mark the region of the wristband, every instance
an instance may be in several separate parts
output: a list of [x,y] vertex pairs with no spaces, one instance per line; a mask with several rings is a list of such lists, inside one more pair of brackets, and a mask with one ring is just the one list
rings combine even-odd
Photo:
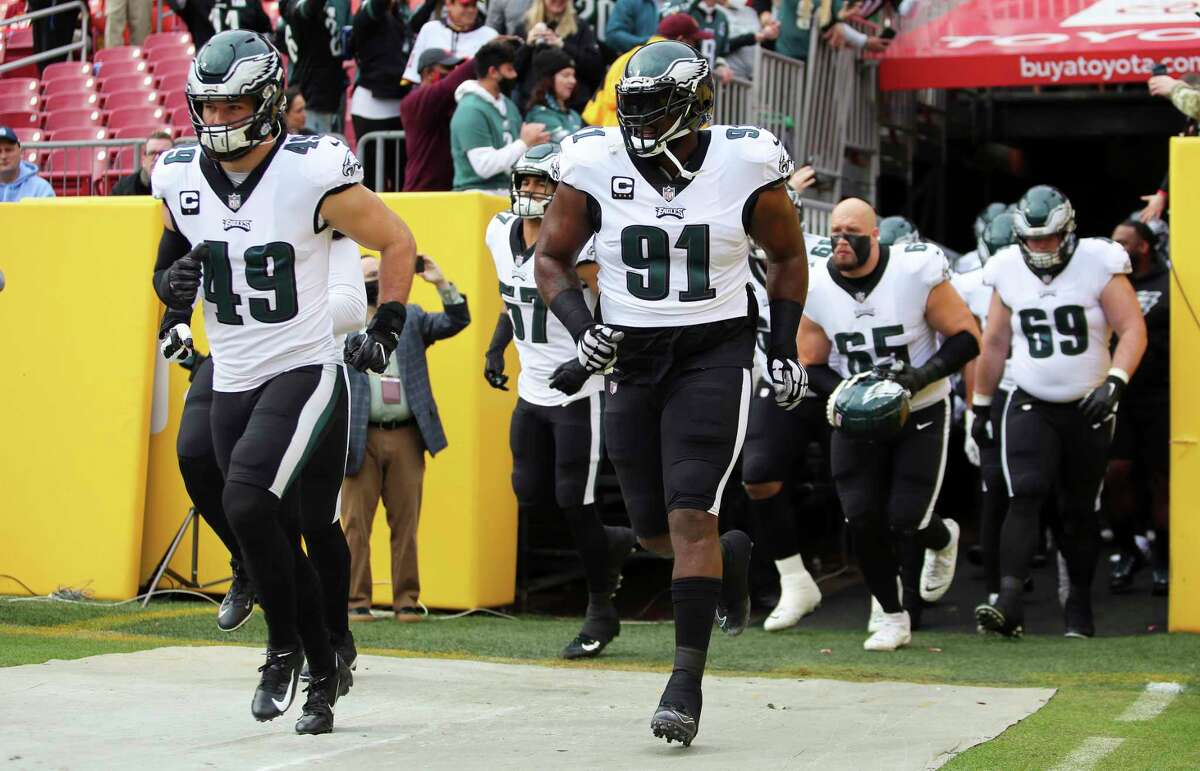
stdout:
[[1108,376],[1118,378],[1123,384],[1128,385],[1130,379],[1130,375],[1122,369],[1113,366],[1108,372]]
[[972,407],[987,407],[991,405],[993,397],[990,395],[986,395],[978,393],[974,393],[972,396]]

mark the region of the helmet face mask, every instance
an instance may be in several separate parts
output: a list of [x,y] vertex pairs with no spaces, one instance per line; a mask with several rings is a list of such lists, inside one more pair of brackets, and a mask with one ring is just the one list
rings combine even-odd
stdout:
[[[541,218],[552,200],[559,176],[558,168],[559,146],[554,144],[542,144],[529,149],[515,164],[510,175],[510,211],[522,218]],[[542,180],[541,189],[531,189],[525,186],[526,180]]]
[[660,41],[639,49],[629,60],[623,77],[616,87],[618,121],[628,151],[640,157],[651,157],[661,154],[671,142],[699,129],[710,120],[714,103],[715,87],[707,60],[686,44],[676,41]]
[[[1013,227],[1017,242],[1026,263],[1034,273],[1047,279],[1057,274],[1067,265],[1078,243],[1074,211],[1070,201],[1056,188],[1039,184],[1025,193],[1013,214]],[[1056,247],[1049,250],[1032,248],[1029,241],[1058,235],[1059,241]]]
[[[186,90],[189,110],[198,141],[206,155],[218,161],[230,161],[241,157],[282,131],[282,115],[285,101],[282,64],[278,53],[266,40],[256,33],[235,30],[221,33],[210,39],[198,52],[189,71]],[[251,112],[247,116],[228,123],[209,123],[205,118],[205,103],[230,103],[250,98]]]

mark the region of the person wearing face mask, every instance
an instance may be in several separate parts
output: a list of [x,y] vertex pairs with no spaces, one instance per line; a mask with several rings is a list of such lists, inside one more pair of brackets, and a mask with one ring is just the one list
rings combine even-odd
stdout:
[[480,48],[475,57],[476,80],[468,80],[457,88],[455,94],[458,106],[450,123],[450,140],[454,171],[453,190],[475,190],[506,192],[509,185],[509,171],[518,159],[531,147],[548,142],[550,138],[542,123],[522,123],[522,116],[515,102],[509,96],[518,76],[515,67],[515,48],[508,38],[491,42]]
[[472,57],[484,45],[497,37],[498,33],[493,29],[484,25],[484,18],[479,12],[477,0],[444,0],[444,16],[438,15],[421,26],[407,60],[403,78],[410,83],[420,82],[419,62],[422,53],[428,48],[442,48],[460,57]]
[[[918,625],[923,601],[937,601],[948,589],[955,573],[959,531],[957,523],[933,513],[945,468],[951,415],[949,375],[962,370],[979,352],[979,328],[965,303],[949,282],[949,266],[943,251],[927,243],[881,246],[874,208],[863,199],[849,198],[839,203],[830,214],[833,252],[824,269],[814,270],[798,338],[800,360],[808,370],[812,388],[835,402],[839,391],[858,376],[874,371],[899,383],[909,394],[910,414],[897,435],[876,440],[850,434],[836,425],[831,442],[831,471],[843,512],[853,534],[860,566],[873,599],[865,650],[892,651],[910,643],[912,627]],[[945,341],[937,348],[939,334]]]
[[[420,586],[416,542],[426,453],[435,455],[448,446],[429,379],[426,349],[438,341],[455,336],[471,323],[466,298],[446,279],[432,257],[419,256],[416,275],[437,288],[445,311],[431,314],[415,304],[407,304],[406,324],[382,374],[353,371],[350,375],[351,414],[346,477],[342,487],[342,521],[350,551],[349,620],[371,622],[372,586],[369,540],[375,513],[382,496],[391,535],[391,569],[394,617],[397,622],[420,621],[424,616],[419,603]],[[379,261],[373,257],[361,259],[369,314],[375,314],[379,288]]]

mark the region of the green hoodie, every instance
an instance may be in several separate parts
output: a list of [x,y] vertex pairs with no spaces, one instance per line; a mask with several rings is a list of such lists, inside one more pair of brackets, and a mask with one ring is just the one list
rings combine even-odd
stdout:
[[455,93],[458,104],[450,123],[451,151],[454,169],[453,187],[455,191],[477,189],[492,190],[507,189],[509,185],[509,173],[507,167],[489,178],[482,178],[475,170],[467,154],[473,149],[484,147],[499,149],[510,147],[519,137],[523,118],[518,107],[510,98],[502,94],[495,100],[476,80],[469,80],[460,85]]

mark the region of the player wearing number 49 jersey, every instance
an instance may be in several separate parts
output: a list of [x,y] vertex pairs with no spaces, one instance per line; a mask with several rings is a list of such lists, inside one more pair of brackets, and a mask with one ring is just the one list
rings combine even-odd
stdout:
[[[520,508],[528,512],[543,506],[558,507],[568,524],[583,563],[589,596],[584,624],[579,634],[562,650],[562,657],[571,659],[597,656],[620,632],[619,616],[611,600],[619,582],[621,566],[636,540],[628,527],[604,527],[596,510],[594,492],[598,467],[603,453],[600,426],[603,382],[599,376],[588,373],[576,359],[574,341],[558,319],[547,312],[534,281],[533,252],[541,229],[542,217],[556,189],[552,166],[559,156],[557,145],[545,144],[529,149],[515,165],[511,175],[511,210],[497,214],[488,225],[485,238],[494,260],[506,313],[501,313],[486,357],[485,377],[491,386],[507,390],[503,354],[514,337],[521,365],[517,388],[519,397],[510,425],[510,444],[513,457],[513,484]],[[595,266],[579,267],[594,285]]]
[[[1132,267],[1125,249],[1107,239],[1076,238],[1073,206],[1061,192],[1049,186],[1034,186],[1022,197],[1013,216],[1018,245],[1005,248],[985,263],[983,279],[993,290],[973,401],[975,438],[982,448],[997,438],[1010,502],[1000,539],[1000,597],[975,609],[980,626],[1012,637],[1023,633],[1022,592],[1033,557],[1039,513],[1046,496],[1057,491],[1062,528],[1060,550],[1067,564],[1070,586],[1064,610],[1067,637],[1091,637],[1094,633],[1090,594],[1099,548],[1099,530],[1095,504],[1103,477],[1117,404],[1146,347],[1146,330],[1137,296],[1127,276]],[[1011,349],[1011,375],[1016,387],[997,427],[989,407]],[[1119,343],[1110,357],[1109,344],[1113,330],[1119,335]]]
[[[676,635],[675,668],[650,723],[654,735],[689,744],[697,733],[701,707],[701,683],[714,616],[727,634],[739,634],[748,622],[750,540],[741,530],[719,537],[716,517],[745,436],[756,323],[748,262],[751,237],[768,255],[767,289],[771,302],[772,334],[768,366],[777,400],[793,408],[804,395],[806,378],[795,354],[795,336],[807,288],[807,264],[801,231],[784,184],[794,165],[779,141],[764,129],[710,125],[715,88],[707,60],[682,42],[662,41],[643,47],[630,57],[617,90],[619,129],[582,129],[564,142],[559,168],[561,180],[544,222],[536,256],[536,283],[547,305],[576,340],[577,358],[590,372],[607,371],[606,442],[636,534],[646,549],[674,558],[672,590]],[[599,268],[600,318],[597,322],[580,289],[573,260],[591,238]]]
[[[933,513],[945,468],[950,414],[948,376],[963,368],[978,352],[978,328],[969,310],[949,281],[949,267],[941,249],[925,243],[881,246],[874,210],[863,199],[851,198],[838,203],[831,215],[833,253],[823,269],[815,269],[800,333],[800,356],[809,369],[815,391],[830,395],[827,413],[835,429],[831,442],[831,471],[843,511],[853,535],[861,567],[874,600],[867,650],[893,650],[909,643],[923,602],[941,598],[953,579],[958,540],[958,525]],[[874,372],[899,384],[911,402],[907,420],[860,433],[832,418],[839,394]],[[872,401],[895,391],[882,384],[865,394],[861,404],[869,411]],[[903,555],[899,567],[893,553]],[[946,339],[938,348],[938,334]]]
[[[224,479],[222,502],[268,622],[268,652],[250,709],[257,720],[272,720],[287,710],[293,700],[302,663],[307,658],[312,675],[298,733],[323,733],[332,730],[334,702],[349,689],[352,675],[333,650],[322,619],[321,584],[298,539],[300,480],[323,479],[336,489],[344,470],[348,423],[348,399],[341,359],[360,369],[382,371],[402,329],[416,249],[407,227],[361,182],[361,166],[347,147],[331,137],[288,137],[282,128],[283,74],[279,53],[253,32],[229,31],[213,36],[196,55],[185,87],[199,147],[179,148],[161,157],[152,176],[153,194],[163,202],[163,230],[155,275],[156,292],[174,309],[190,309],[203,282],[205,323],[215,366],[211,415],[213,448]],[[347,339],[345,354],[335,346],[328,297],[330,246],[334,228],[367,248],[381,250],[380,308],[366,332]]]

